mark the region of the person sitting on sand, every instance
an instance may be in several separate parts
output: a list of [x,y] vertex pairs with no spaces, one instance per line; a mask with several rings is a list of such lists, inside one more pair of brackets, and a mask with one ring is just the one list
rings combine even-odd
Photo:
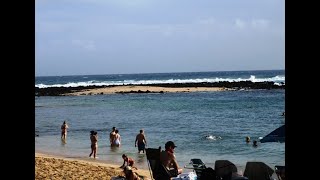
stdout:
[[90,157],[91,157],[93,153],[94,158],[98,158],[96,156],[98,147],[97,140],[98,142],[98,137],[97,132],[93,131],[89,131],[91,132],[90,136],[91,144],[91,152],[89,156]]
[[134,161],[133,159],[129,157],[125,154],[123,154],[122,157],[124,161],[122,165],[121,167],[120,165],[120,168],[124,168],[125,166],[129,166],[133,168],[137,169],[137,168],[133,166],[135,162]]
[[183,170],[179,168],[179,167],[174,154],[174,149],[178,146],[175,146],[174,142],[170,141],[168,141],[165,145],[165,151],[161,151],[160,156],[160,162],[170,171],[171,177],[175,177],[179,174],[181,174]]
[[135,147],[139,146],[138,147],[138,152],[139,154],[142,150],[143,154],[145,151],[145,147],[147,143],[144,133],[144,132],[141,128],[140,132],[136,137],[135,143]]
[[123,171],[125,175],[126,179],[127,180],[140,180],[143,178],[139,178],[141,177],[135,172],[134,173],[131,166],[126,166],[122,169],[124,169]]
[[67,129],[69,128],[66,122],[65,120],[61,126],[61,139],[64,139],[65,140],[67,136]]

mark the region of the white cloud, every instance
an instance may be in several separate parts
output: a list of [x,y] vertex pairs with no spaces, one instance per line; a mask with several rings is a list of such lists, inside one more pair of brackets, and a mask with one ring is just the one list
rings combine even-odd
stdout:
[[199,24],[203,24],[207,25],[214,24],[215,23],[215,19],[213,18],[205,18],[207,19],[202,19],[198,21]]
[[89,41],[77,40],[73,40],[71,41],[72,45],[83,48],[84,49],[89,51],[93,51],[96,50],[95,44],[94,41]]
[[235,25],[237,28],[244,29],[246,26],[246,22],[240,19],[236,19],[235,21]]
[[264,19],[255,19],[257,20],[252,20],[251,23],[252,27],[255,28],[267,28],[269,25],[269,21]]
[[173,28],[171,27],[166,27],[168,28],[164,28],[163,31],[163,35],[167,37],[172,35],[173,33]]

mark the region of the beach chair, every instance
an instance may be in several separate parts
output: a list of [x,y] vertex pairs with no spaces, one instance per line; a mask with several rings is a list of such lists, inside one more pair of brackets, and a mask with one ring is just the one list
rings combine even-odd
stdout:
[[278,178],[278,180],[285,180],[285,166],[275,166],[275,172]]
[[204,169],[206,169],[206,165],[203,163],[201,159],[191,159],[190,162],[192,164],[194,171],[196,174],[198,179],[200,180],[201,178],[201,174]]
[[272,175],[274,172],[274,170],[264,163],[262,162],[247,162],[246,165],[245,170],[243,175],[249,178],[249,180],[269,180],[273,179],[272,176]]
[[231,180],[232,178],[233,173],[237,173],[237,167],[231,162],[227,160],[216,160],[215,162],[215,166],[214,171],[215,169],[217,179],[226,180]]
[[194,169],[192,170],[196,173],[197,177],[198,180],[201,179],[201,177],[200,179],[203,170],[206,169],[206,165],[203,163],[201,159],[198,159],[194,158],[196,159],[191,159],[189,163],[190,164],[185,165],[185,168],[190,169]]
[[164,167],[160,161],[160,158],[161,146],[158,148],[146,148],[146,155],[148,164],[151,177],[152,178],[155,180],[170,180],[170,174],[167,169],[167,168]]
[[215,170],[210,167],[209,167],[205,168],[205,169],[201,171],[201,174],[197,180],[199,179],[200,180],[217,180],[216,174]]

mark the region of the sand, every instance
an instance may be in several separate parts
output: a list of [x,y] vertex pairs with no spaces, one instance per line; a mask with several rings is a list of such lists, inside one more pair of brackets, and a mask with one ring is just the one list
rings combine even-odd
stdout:
[[104,94],[123,93],[128,93],[131,91],[139,91],[139,90],[143,92],[149,91],[152,93],[158,93],[162,91],[164,93],[183,92],[188,92],[207,91],[223,91],[228,89],[221,87],[189,87],[177,88],[165,87],[145,86],[116,86],[114,87],[108,87],[92,89],[89,89],[77,92],[65,94],[66,95],[73,95],[77,96],[82,95],[93,95]]
[[[108,164],[99,162],[95,162],[93,158],[91,162],[90,160],[83,160],[79,159],[62,157],[44,154],[39,153],[35,153],[35,179],[48,179],[52,180],[69,179],[75,179],[79,180],[84,179],[94,179],[109,180],[113,177],[120,176],[118,175],[124,176],[121,168],[119,168],[119,165]],[[136,172],[140,175],[145,177],[143,179],[151,180],[149,170],[142,169],[138,169],[133,171]]]

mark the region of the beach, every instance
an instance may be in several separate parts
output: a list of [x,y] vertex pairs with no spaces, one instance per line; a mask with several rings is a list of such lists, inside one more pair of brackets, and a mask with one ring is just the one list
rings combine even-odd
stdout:
[[[98,162],[94,159],[90,160],[85,160],[73,158],[69,158],[56,156],[52,155],[39,153],[35,153],[35,179],[53,179],[51,180],[58,179],[98,179],[109,180],[113,177],[119,176],[124,176],[121,168],[119,168],[119,165],[109,164]],[[133,170],[141,176],[146,177],[143,179],[151,179],[149,171],[144,169]]]
[[142,86],[117,86],[113,87],[107,87],[91,89],[87,89],[76,92],[64,94],[67,95],[73,95],[77,96],[82,95],[92,95],[107,94],[122,93],[139,92],[144,93],[142,92],[157,93],[167,93],[188,92],[195,92],[218,91],[222,91],[227,89],[228,88],[218,87],[172,87]]
[[[193,158],[201,159],[208,167],[215,167],[215,160],[229,160],[237,166],[239,174],[243,173],[247,162],[252,161],[258,161],[266,163],[269,167],[273,168],[277,165],[285,165],[285,143],[258,143],[258,147],[252,147],[252,141],[257,140],[284,124],[284,118],[282,114],[285,108],[285,96],[284,71],[258,71],[252,72],[242,71],[238,72],[177,73],[159,74],[98,75],[90,76],[71,76],[37,77],[35,92],[35,152],[58,157],[70,161],[76,160],[76,164],[85,160],[86,166],[92,163],[102,163],[103,172],[108,172],[109,178],[117,174],[110,170],[118,170],[121,174],[119,166],[123,164],[122,153],[134,159],[139,170],[147,170],[147,177],[150,177],[147,160],[144,154],[139,154],[134,144],[135,139],[140,129],[144,130],[148,144],[147,148],[164,148],[166,141],[173,141],[177,146],[175,152],[179,166],[184,167]],[[70,165],[66,173],[62,173],[63,166],[56,166],[46,158],[41,164],[47,163],[50,167],[43,167],[36,170],[39,179],[51,179],[48,176],[49,170],[42,172],[43,169],[51,169],[51,174],[60,173],[57,177],[61,177],[69,171],[73,171]],[[90,133],[93,129],[99,135],[98,144],[97,160],[88,157],[90,150]],[[117,127],[121,136],[121,147],[117,148],[110,147],[109,136],[112,127]],[[69,127],[66,144],[61,141],[61,125],[65,120]],[[247,135],[252,139],[251,143],[244,142]],[[72,174],[86,174],[78,171]],[[268,82],[276,82],[279,86]],[[208,140],[208,136],[214,137]],[[251,83],[250,79],[256,81]]]

